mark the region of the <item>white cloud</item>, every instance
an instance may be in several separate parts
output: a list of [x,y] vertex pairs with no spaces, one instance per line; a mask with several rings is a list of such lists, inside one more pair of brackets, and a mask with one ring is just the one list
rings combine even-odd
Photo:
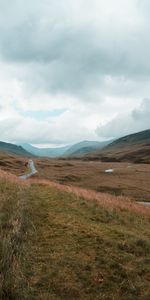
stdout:
[[[150,125],[145,113],[145,104],[138,109],[141,99],[150,98],[150,67],[149,54],[150,50],[149,33],[149,1],[129,0],[80,0],[76,1],[70,0],[51,1],[43,0],[14,0],[13,2],[0,0],[0,123],[1,129],[0,140],[8,140],[16,142],[47,143],[63,143],[72,142],[84,139],[96,139],[105,136],[117,136],[136,130],[141,130]],[[29,117],[25,112],[40,111],[46,111],[59,109],[66,110],[62,115],[40,120]]]
[[128,113],[122,113],[118,115],[110,121],[103,126],[99,126],[96,131],[99,136],[102,137],[119,137],[136,132],[148,129],[150,129],[150,99],[144,99],[141,104],[140,106],[133,110]]

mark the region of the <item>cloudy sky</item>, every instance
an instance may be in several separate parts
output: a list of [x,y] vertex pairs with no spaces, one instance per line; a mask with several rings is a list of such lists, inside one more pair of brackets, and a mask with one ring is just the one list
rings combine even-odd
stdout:
[[19,143],[27,142],[43,146],[48,145],[63,145],[69,143],[73,143],[83,140],[101,140],[116,137],[150,128],[150,0],[144,0],[41,0],[0,0],[0,140]]

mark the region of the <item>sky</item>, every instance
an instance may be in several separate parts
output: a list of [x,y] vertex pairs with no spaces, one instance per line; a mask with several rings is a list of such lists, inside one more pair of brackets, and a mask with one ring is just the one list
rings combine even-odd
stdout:
[[104,140],[118,137],[150,128],[150,40],[149,36],[150,28],[150,0],[144,0],[46,0],[0,0],[0,140],[15,143],[29,143],[43,147],[47,145],[58,146],[75,143],[84,140]]

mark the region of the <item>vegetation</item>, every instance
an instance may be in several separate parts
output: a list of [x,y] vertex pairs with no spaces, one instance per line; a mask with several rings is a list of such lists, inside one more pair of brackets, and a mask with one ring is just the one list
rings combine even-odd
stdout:
[[[33,159],[39,172],[38,175],[40,179],[47,179],[59,183],[66,185],[70,185],[100,192],[108,193],[112,195],[129,197],[131,199],[138,201],[150,201],[150,184],[149,186],[150,178],[150,164],[142,164],[120,163],[107,163],[96,161],[67,160],[41,159]],[[25,158],[5,154],[0,154],[0,166],[4,171],[8,171],[18,176],[28,171],[25,166]],[[105,171],[107,169],[114,169],[114,173],[110,174],[106,174]]]
[[84,159],[89,160],[93,159],[94,160],[100,160],[106,162],[125,162],[129,161],[135,163],[150,163],[150,129],[144,131],[129,135],[116,140],[110,144],[100,151],[97,151],[86,155]]
[[93,152],[99,149],[99,150],[103,148],[107,145],[113,141],[111,140],[109,141],[100,142],[96,141],[83,141],[75,144],[70,147],[69,148],[64,154],[64,156],[68,157],[71,156],[78,156],[85,155],[87,153]]
[[[39,177],[42,179],[48,179],[60,183],[67,185],[71,185],[91,190],[112,194],[118,196],[125,196],[137,201],[150,201],[150,164],[140,164],[118,163],[109,163],[93,162],[87,161],[87,162],[71,160],[69,162],[61,160],[56,161],[52,160],[36,160],[37,169],[39,170]],[[114,169],[114,173],[108,174],[104,173],[106,169]]]
[[21,156],[25,156],[29,157],[34,156],[23,148],[24,147],[18,146],[14,144],[3,142],[0,141],[0,152],[4,152],[13,154]]
[[27,190],[19,183],[18,185],[16,178],[12,176],[7,176],[5,173],[1,172],[0,189],[0,275],[0,299],[25,299],[24,295],[28,295],[27,294],[26,286],[27,287],[26,281],[23,274],[22,265],[24,251],[23,247],[26,237],[27,222],[25,210],[26,210],[26,196]]
[[72,300],[77,299],[128,300],[148,300],[150,293],[149,281],[150,277],[149,260],[150,248],[150,237],[149,226],[150,216],[148,207],[141,209],[137,204],[133,204],[127,199],[102,194],[95,200],[96,194],[89,193],[77,188],[70,188],[39,179],[35,179],[23,184],[14,176],[1,171],[0,187],[1,223],[1,241],[0,250],[1,272],[1,299],[43,299],[57,299]]

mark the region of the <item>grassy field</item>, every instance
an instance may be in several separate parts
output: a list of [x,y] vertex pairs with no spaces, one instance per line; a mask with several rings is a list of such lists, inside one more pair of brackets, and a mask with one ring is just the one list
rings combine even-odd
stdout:
[[[36,165],[39,172],[37,176],[41,179],[46,179],[54,181],[61,184],[74,186],[92,190],[99,192],[107,193],[118,196],[119,195],[126,196],[134,200],[139,201],[150,201],[150,164],[142,164],[120,163],[109,163],[90,161],[85,162],[78,160],[70,160],[34,159]],[[18,176],[23,173],[27,171],[24,165],[25,159],[18,157],[1,153],[0,158],[0,166],[3,170],[8,171]],[[105,169],[110,169],[110,168],[114,169],[114,173],[110,174],[105,173]]]
[[[118,163],[106,163],[89,161],[87,162],[79,161],[47,160],[37,160],[36,164],[39,171],[39,178],[49,179],[62,184],[72,185],[83,188],[111,194],[116,195],[116,196],[121,195],[129,197],[134,200],[141,201],[150,201],[150,164],[140,164]],[[109,174],[105,173],[105,169],[114,169],[114,173]]]
[[13,175],[0,171],[0,204],[1,208],[0,231],[1,236],[0,253],[1,270],[0,281],[0,299],[24,299],[51,300],[62,299],[66,300],[83,299],[91,300],[96,299],[101,300],[149,300],[150,290],[150,233],[149,229],[150,209],[135,204],[126,198],[103,194],[89,193],[81,189],[54,184],[47,180],[35,179],[22,183]]

